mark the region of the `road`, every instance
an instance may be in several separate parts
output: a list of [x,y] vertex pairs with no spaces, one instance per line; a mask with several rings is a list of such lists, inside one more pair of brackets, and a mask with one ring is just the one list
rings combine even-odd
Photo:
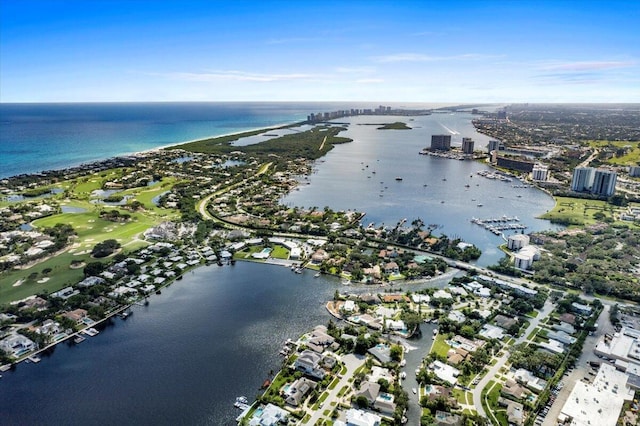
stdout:
[[[211,199],[224,193],[229,191],[234,188],[245,183],[251,178],[248,178],[229,186],[221,189],[213,193],[208,195],[198,203],[197,208],[198,211],[205,220],[216,220],[216,218],[207,212],[207,207]],[[265,173],[270,168],[273,163],[269,163],[263,164],[253,177],[259,176]]]
[[[329,395],[321,405],[319,409],[314,411],[310,419],[306,424],[311,425],[315,425],[319,419],[324,419],[331,421],[331,413],[333,410],[332,402],[336,402],[336,406],[338,406],[339,402],[338,394],[343,387],[349,385],[350,388],[349,380],[357,369],[364,364],[366,357],[353,354],[349,354],[341,358],[347,368],[347,372],[342,376],[338,384],[333,389],[328,391]],[[329,410],[329,415],[326,416],[323,414],[325,410]],[[348,391],[342,398],[351,394]],[[306,409],[307,413],[312,410]]]
[[[481,402],[481,392],[507,362],[510,354],[506,349],[503,354],[494,365],[490,368],[488,372],[479,382],[473,391],[473,401],[478,414],[484,417],[488,417],[484,409]],[[525,342],[531,333],[539,324],[543,320],[552,312],[555,307],[554,304],[547,300],[536,318],[529,319],[530,323],[525,332],[512,344],[514,345]]]

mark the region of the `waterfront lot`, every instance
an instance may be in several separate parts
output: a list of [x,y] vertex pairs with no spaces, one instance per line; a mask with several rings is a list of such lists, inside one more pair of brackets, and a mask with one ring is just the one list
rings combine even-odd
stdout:
[[622,221],[618,221],[619,214],[627,208],[615,207],[607,202],[599,200],[585,199],[565,197],[556,197],[556,205],[552,210],[540,216],[540,218],[545,219],[572,224],[579,224],[588,225],[603,221],[617,221],[632,227],[639,228],[632,222]]

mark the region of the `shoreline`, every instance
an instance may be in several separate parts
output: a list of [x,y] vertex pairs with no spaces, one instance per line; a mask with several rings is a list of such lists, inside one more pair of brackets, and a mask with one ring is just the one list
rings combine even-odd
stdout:
[[97,165],[122,158],[131,157],[135,157],[140,155],[158,153],[163,150],[171,148],[180,150],[180,146],[192,143],[239,135],[250,132],[267,131],[307,124],[307,120],[303,121],[296,121],[285,123],[281,123],[273,126],[250,128],[233,132],[217,135],[209,136],[171,143],[148,149],[121,153],[112,156],[75,164],[71,164],[67,166],[59,168],[44,169],[39,171],[33,172],[22,173],[9,176],[0,176],[0,180],[9,180],[21,177],[37,176],[45,174],[48,174]]

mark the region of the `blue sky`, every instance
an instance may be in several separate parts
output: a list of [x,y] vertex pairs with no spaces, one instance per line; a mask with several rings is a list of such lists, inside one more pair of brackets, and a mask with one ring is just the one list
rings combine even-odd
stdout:
[[537,1],[365,1],[202,1],[140,0],[136,1],[100,0],[65,1],[0,0],[0,102],[170,101],[351,101],[394,102],[640,102],[640,1],[541,0]]

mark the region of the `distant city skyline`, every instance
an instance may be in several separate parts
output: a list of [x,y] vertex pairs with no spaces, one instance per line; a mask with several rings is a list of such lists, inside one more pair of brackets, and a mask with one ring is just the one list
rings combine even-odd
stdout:
[[484,103],[529,102],[640,102],[640,2],[632,1],[426,1],[235,1],[114,1],[1,0],[0,5],[0,102],[222,101],[323,101]]

